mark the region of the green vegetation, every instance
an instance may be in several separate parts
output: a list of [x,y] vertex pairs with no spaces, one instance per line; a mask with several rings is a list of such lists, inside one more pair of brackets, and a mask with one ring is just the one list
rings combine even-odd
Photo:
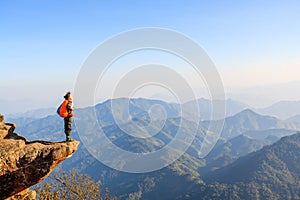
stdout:
[[101,181],[96,182],[89,176],[85,174],[79,174],[77,170],[72,170],[68,173],[60,169],[53,174],[45,181],[41,183],[34,187],[34,189],[37,193],[38,199],[43,200],[64,200],[68,199],[89,200],[116,200],[116,198],[110,195],[108,189],[106,189],[104,195],[101,195],[102,190],[101,189]]

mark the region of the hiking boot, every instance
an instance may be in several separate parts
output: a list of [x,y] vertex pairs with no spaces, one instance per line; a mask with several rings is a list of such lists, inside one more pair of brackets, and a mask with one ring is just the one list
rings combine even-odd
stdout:
[[74,140],[69,136],[67,136],[66,141],[68,142],[72,142]]

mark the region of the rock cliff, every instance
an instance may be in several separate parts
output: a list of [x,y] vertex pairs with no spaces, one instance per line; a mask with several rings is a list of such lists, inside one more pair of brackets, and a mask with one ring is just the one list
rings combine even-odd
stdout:
[[73,155],[76,150],[79,143],[78,141],[68,142],[29,141],[21,135],[14,133],[15,124],[4,123],[4,117],[0,114],[0,199],[35,199],[36,193],[28,189],[31,186],[45,179],[60,162]]

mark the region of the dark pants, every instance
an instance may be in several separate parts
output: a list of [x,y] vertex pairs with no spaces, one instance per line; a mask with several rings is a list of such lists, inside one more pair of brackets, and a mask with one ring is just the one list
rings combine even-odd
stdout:
[[64,120],[64,129],[66,136],[70,136],[70,135],[72,128],[72,117],[65,117]]

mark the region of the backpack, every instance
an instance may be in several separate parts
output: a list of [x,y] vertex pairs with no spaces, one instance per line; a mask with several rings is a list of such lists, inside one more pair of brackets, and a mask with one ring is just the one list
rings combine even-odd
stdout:
[[59,116],[61,117],[60,113],[61,105],[57,108],[57,111],[56,111]]
[[60,117],[64,118],[68,116],[69,114],[66,107],[67,107],[67,105],[68,101],[66,99],[57,109],[57,113]]

